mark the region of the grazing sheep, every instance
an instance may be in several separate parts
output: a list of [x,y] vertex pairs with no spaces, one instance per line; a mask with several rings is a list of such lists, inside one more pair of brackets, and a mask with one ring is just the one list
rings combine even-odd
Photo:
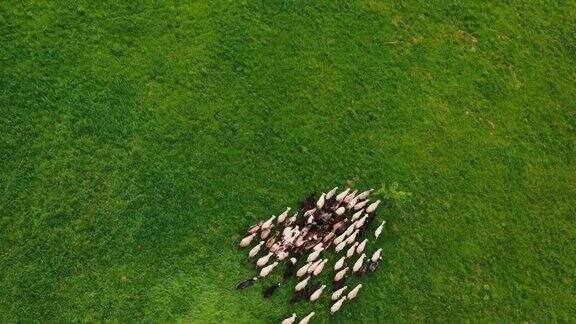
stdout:
[[313,302],[314,302],[319,298],[326,286],[327,285],[322,285],[320,288],[313,292],[311,296],[310,297],[310,301]]
[[347,236],[345,232],[343,233],[339,236],[334,239],[333,244],[337,245],[341,243],[346,237]]
[[358,259],[355,263],[353,267],[353,272],[356,272],[362,267],[365,256],[366,256],[364,252]]
[[371,261],[374,262],[378,261],[378,260],[382,259],[381,255],[382,251],[382,248],[379,248],[379,249],[375,251],[371,257]]
[[350,200],[347,206],[347,210],[348,209],[352,210],[355,206],[357,204],[358,200],[357,198],[352,198],[354,199]]
[[361,201],[355,204],[353,208],[355,210],[360,210],[364,208],[365,206],[369,201],[370,200],[365,200]]
[[359,229],[364,225],[367,218],[367,215],[366,215],[359,220],[357,222],[355,226],[356,229]]
[[379,200],[377,200],[377,201],[371,204],[366,208],[366,212],[368,213],[372,213],[379,205],[381,201]]
[[357,196],[359,200],[362,200],[367,198],[374,189],[370,189],[370,190],[365,191],[361,193]]
[[318,260],[313,263],[312,263],[308,269],[308,274],[312,274],[317,267],[322,263],[322,260]]
[[334,268],[335,272],[336,271],[342,268],[344,265],[346,258],[346,256],[343,256],[335,263]]
[[354,244],[348,249],[346,253],[346,257],[349,258],[354,255],[355,250],[357,245],[358,245],[358,242],[354,242]]
[[262,245],[266,242],[263,241],[261,241],[249,251],[249,257],[251,258],[255,256],[259,253],[260,250]]
[[287,207],[287,208],[284,212],[279,215],[278,214],[277,223],[279,224],[283,223],[286,218],[288,214],[291,209],[291,207]]
[[277,260],[281,261],[285,259],[289,256],[289,253],[287,252],[282,251],[277,254]]
[[343,269],[336,273],[335,278],[334,276],[334,281],[337,282],[344,278],[349,268],[350,267],[347,267]]
[[315,213],[317,209],[315,208],[313,208],[309,210],[304,213],[304,216],[307,217],[314,214]]
[[379,239],[378,238],[381,234],[384,226],[386,222],[387,221],[383,221],[381,225],[375,230],[375,239]]
[[261,224],[261,222],[250,226],[248,230],[247,229],[247,234],[253,234],[257,232],[260,228]]
[[270,252],[268,254],[262,257],[257,260],[256,264],[258,267],[262,267],[267,264],[270,258],[273,254],[274,253]]
[[336,192],[338,188],[339,187],[335,187],[327,193],[325,197],[326,200],[330,200],[333,197]]
[[311,312],[311,313],[302,319],[299,323],[300,324],[308,324],[310,320],[315,314],[315,312]]
[[357,295],[360,289],[361,287],[362,289],[362,284],[359,284],[349,292],[347,296],[347,299],[350,300],[354,299]]
[[271,232],[271,228],[267,228],[263,230],[262,231],[260,237],[263,240],[267,239]]
[[328,260],[329,259],[325,259],[314,269],[313,274],[314,276],[318,276],[322,271],[325,265]]
[[307,263],[301,267],[296,273],[297,277],[300,277],[307,273],[309,268],[313,263]]
[[317,259],[320,254],[323,250],[324,249],[320,249],[313,252],[307,257],[307,262],[311,262]]
[[261,229],[263,230],[271,227],[271,226],[273,222],[276,217],[277,216],[271,216],[268,220],[261,225]]
[[343,297],[332,305],[330,309],[330,314],[332,315],[338,311],[341,307],[343,303],[346,299],[346,296]]
[[239,244],[239,247],[242,248],[247,246],[250,245],[250,244],[254,237],[255,237],[256,233],[254,233],[242,239]]
[[305,288],[309,281],[309,280],[311,277],[310,276],[305,279],[299,282],[295,287],[295,291],[300,291]]
[[344,203],[348,203],[353,200],[356,196],[357,192],[357,190],[354,190],[354,191],[346,196],[343,200]]
[[274,268],[278,265],[278,262],[275,262],[270,265],[263,268],[262,269],[260,272],[260,276],[262,277],[266,277],[269,273],[271,273]]
[[352,223],[348,228],[347,228],[345,232],[346,236],[350,236],[353,232],[355,230],[355,226],[357,222]]
[[[257,258],[256,265],[259,269],[259,278],[267,277],[278,265],[282,261],[286,262],[281,282],[273,284],[263,289],[263,298],[270,298],[282,284],[295,275],[299,280],[289,301],[293,304],[307,298],[313,303],[319,300],[326,286],[317,281],[329,259],[322,259],[321,255],[334,245],[335,252],[340,254],[346,247],[345,255],[340,256],[334,265],[334,279],[332,287],[330,315],[337,313],[345,301],[350,301],[356,298],[363,284],[358,284],[353,290],[347,288],[348,271],[357,277],[363,276],[367,271],[375,271],[382,257],[382,248],[378,248],[368,260],[365,252],[369,239],[363,237],[370,229],[371,224],[378,214],[376,210],[380,206],[381,200],[372,201],[368,198],[374,189],[361,192],[348,188],[338,194],[338,186],[319,196],[312,194],[300,205],[302,217],[295,213],[290,217],[291,206],[277,216],[272,215],[269,219],[250,226],[245,237],[239,242],[239,248],[249,247],[257,236],[261,239],[257,244],[249,249],[248,258]],[[254,285],[258,276],[240,282],[235,289],[242,289]],[[281,324],[294,324],[297,317],[295,313],[281,321]],[[385,222],[384,220],[374,233],[377,240],[381,236]],[[298,322],[307,324],[316,313],[312,312]],[[360,255],[354,262],[346,262],[356,254]],[[299,259],[307,261],[303,266],[297,266]],[[351,217],[346,213],[350,212]]]
[[348,244],[352,244],[355,240],[358,233],[358,230],[355,231],[351,234],[353,235],[351,235],[346,239],[346,243]]
[[336,201],[339,202],[343,200],[348,194],[348,193],[350,190],[350,188],[348,188],[336,196]]
[[359,254],[363,253],[363,252],[368,241],[368,239],[364,239],[364,241],[363,241],[358,245],[356,249],[356,253]]
[[347,243],[346,241],[342,241],[342,242],[338,244],[335,248],[335,250],[337,253],[344,249],[344,247],[345,247]]
[[289,317],[285,319],[280,323],[282,324],[293,324],[295,322],[296,318],[296,314],[294,313],[293,312],[292,316]]
[[364,211],[362,210],[359,211],[353,214],[352,219],[351,217],[351,221],[355,221],[361,216]]
[[339,299],[342,294],[347,288],[347,286],[345,286],[337,290],[332,294],[331,299],[333,301],[335,301]]
[[287,226],[291,226],[296,222],[298,213],[295,213],[294,215],[287,220],[285,221],[285,225]]
[[323,192],[322,194],[318,200],[316,204],[316,206],[319,210],[322,209],[325,203],[325,196],[326,196]]

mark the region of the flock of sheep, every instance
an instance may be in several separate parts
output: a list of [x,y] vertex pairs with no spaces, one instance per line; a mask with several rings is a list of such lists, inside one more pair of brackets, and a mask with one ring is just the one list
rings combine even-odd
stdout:
[[[359,284],[345,293],[348,288],[346,284],[349,271],[356,276],[362,276],[368,272],[375,272],[381,258],[382,248],[377,248],[367,260],[365,250],[370,239],[365,237],[376,215],[380,200],[372,202],[368,198],[373,190],[368,190],[360,193],[347,189],[337,194],[337,187],[326,193],[322,193],[318,200],[312,196],[301,203],[301,217],[296,213],[290,216],[290,206],[278,216],[272,216],[267,220],[250,226],[247,231],[247,236],[240,241],[239,248],[248,248],[257,236],[261,240],[248,251],[249,259],[257,258],[255,264],[260,269],[259,276],[266,277],[282,262],[287,263],[282,275],[285,281],[295,274],[299,280],[290,299],[291,304],[307,299],[311,302],[318,301],[327,285],[313,282],[326,267],[329,258],[321,258],[333,247],[337,260],[333,267],[334,273],[332,287],[330,314],[334,314],[341,308],[344,302],[356,298],[363,284]],[[243,289],[253,285],[259,278],[255,277],[240,282],[236,288]],[[278,283],[264,289],[264,297],[269,298],[281,284]],[[374,232],[374,243],[381,235],[385,222],[384,220]],[[316,313],[312,312],[300,319],[299,324],[306,324]],[[280,322],[284,324],[295,323],[297,316],[293,314]]]

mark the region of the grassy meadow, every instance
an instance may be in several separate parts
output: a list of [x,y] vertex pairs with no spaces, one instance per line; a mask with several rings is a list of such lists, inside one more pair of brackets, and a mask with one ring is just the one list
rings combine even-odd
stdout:
[[[0,322],[92,322],[277,323],[292,311],[302,315],[316,310],[312,323],[465,322],[576,322],[576,1],[373,1],[110,1],[5,1],[0,3]],[[319,304],[288,306],[289,287],[284,287],[270,300],[262,299],[261,285],[238,293],[235,284],[255,273],[236,246],[246,226],[296,205],[309,193],[347,185],[361,190],[387,188],[396,181],[399,190],[411,193],[407,202],[382,209],[378,219],[389,221],[381,241],[385,256],[376,274],[366,277],[360,296],[329,320],[327,293]]]

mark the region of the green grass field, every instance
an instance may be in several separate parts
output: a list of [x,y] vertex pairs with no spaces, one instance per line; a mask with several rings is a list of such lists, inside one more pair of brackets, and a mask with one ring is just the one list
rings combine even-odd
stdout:
[[303,303],[291,309],[286,301],[290,288],[285,287],[269,301],[262,299],[260,288],[237,292],[233,285],[254,273],[236,246],[246,226],[296,204],[310,192],[351,185],[359,189],[378,188],[398,181],[400,190],[413,194],[407,204],[383,210],[379,217],[389,222],[383,237],[384,259],[378,272],[365,280],[360,296],[331,319],[337,323],[415,322],[576,322],[576,1],[381,1],[271,1],[173,2],[1,1],[0,15],[0,322],[130,322],[275,323],[294,310],[301,316],[315,309],[314,323],[328,323],[327,299],[312,307]]

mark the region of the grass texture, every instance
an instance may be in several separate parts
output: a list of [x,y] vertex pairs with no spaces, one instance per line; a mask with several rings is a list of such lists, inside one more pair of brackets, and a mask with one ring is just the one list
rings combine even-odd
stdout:
[[273,323],[294,311],[301,315],[315,309],[314,323],[328,323],[327,300],[315,305],[287,305],[288,288],[284,287],[270,301],[262,299],[260,288],[237,292],[233,285],[255,273],[235,247],[247,225],[295,205],[309,193],[334,187],[379,188],[397,181],[400,189],[413,194],[405,205],[384,210],[379,217],[389,221],[381,243],[385,256],[377,273],[365,279],[360,296],[331,319],[336,323],[424,322],[576,322],[576,1],[294,1],[238,1],[0,1],[0,322],[120,322]]

